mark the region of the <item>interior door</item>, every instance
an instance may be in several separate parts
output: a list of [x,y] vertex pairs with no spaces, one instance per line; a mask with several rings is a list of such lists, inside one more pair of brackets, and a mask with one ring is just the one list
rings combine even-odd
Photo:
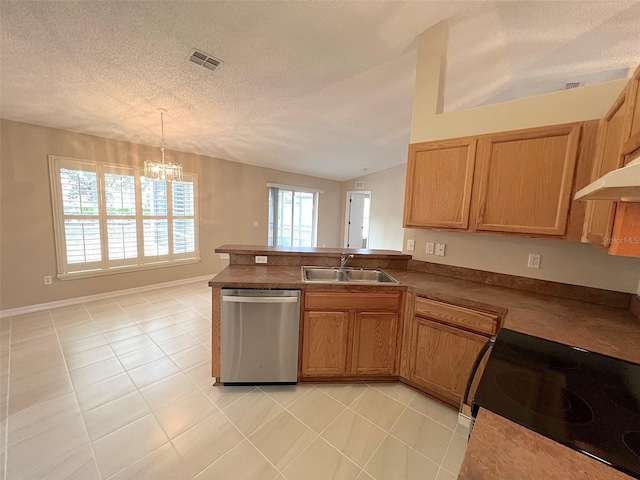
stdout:
[[347,207],[348,211],[346,247],[351,248],[368,248],[367,244],[368,230],[365,225],[365,219],[367,215],[367,206],[370,195],[369,193],[352,192],[349,195]]

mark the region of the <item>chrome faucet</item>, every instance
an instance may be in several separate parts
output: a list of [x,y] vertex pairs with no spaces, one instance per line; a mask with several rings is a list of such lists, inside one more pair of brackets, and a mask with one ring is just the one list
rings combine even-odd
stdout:
[[341,253],[340,268],[345,268],[350,259],[351,259],[355,256],[352,254],[343,253],[342,255]]

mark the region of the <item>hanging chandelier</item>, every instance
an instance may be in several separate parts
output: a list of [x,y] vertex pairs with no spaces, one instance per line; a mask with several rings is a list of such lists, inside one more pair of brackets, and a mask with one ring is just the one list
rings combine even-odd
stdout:
[[163,116],[166,110],[160,108],[156,110],[160,115],[162,136],[161,139],[161,162],[153,162],[149,160],[145,160],[144,165],[144,176],[151,179],[161,181],[183,181],[183,168],[181,164],[177,163],[165,162],[164,131],[164,127]]

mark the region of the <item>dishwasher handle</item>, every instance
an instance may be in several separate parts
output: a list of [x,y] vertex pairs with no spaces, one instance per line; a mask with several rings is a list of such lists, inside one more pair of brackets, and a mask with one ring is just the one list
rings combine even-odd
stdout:
[[276,297],[254,296],[228,296],[226,295],[221,297],[223,302],[246,303],[255,303],[259,304],[270,303],[298,303],[298,297]]

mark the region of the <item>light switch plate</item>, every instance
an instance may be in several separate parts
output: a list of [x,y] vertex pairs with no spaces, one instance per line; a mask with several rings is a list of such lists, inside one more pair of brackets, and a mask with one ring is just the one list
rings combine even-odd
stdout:
[[435,252],[436,256],[445,256],[445,250],[446,244],[440,243],[436,243],[435,246]]
[[412,239],[408,239],[407,242],[407,250],[410,251],[414,251],[415,247],[415,241]]
[[267,256],[255,256],[255,263],[258,264],[267,264],[268,258]]
[[429,254],[433,255],[434,254],[434,250],[435,244],[432,242],[427,242],[426,245],[426,253]]
[[258,221],[253,221],[253,227],[258,227],[259,224]]

